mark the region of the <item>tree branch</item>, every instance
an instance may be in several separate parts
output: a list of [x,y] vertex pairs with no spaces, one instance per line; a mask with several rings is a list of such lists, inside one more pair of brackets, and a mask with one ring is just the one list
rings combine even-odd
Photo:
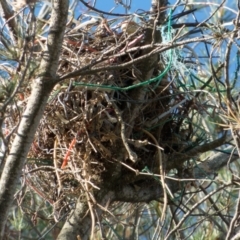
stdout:
[[[233,137],[228,137],[225,135],[220,138],[213,141],[212,142],[197,146],[194,148],[185,153],[180,153],[172,154],[168,159],[167,165],[167,169],[171,169],[176,167],[177,166],[181,166],[183,162],[193,157],[198,155],[198,154],[206,152],[218,147],[229,141]],[[177,161],[174,160],[177,159]]]
[[68,1],[62,0],[55,0],[53,3],[53,7],[51,20],[50,31],[48,37],[47,45],[48,51],[45,53],[40,66],[40,76],[34,80],[32,87],[32,92],[25,111],[22,116],[22,118],[11,148],[9,155],[7,157],[5,166],[4,166],[0,181],[0,214],[1,218],[0,223],[0,232],[2,237],[4,233],[4,227],[13,199],[21,173],[23,167],[30,147],[34,138],[35,133],[41,118],[49,96],[55,84],[52,78],[55,78],[56,73],[58,66],[59,57],[61,52],[61,48],[68,14]]
[[214,173],[218,171],[222,168],[226,166],[227,166],[227,164],[235,161],[239,159],[239,158],[238,154],[232,154],[232,156],[230,152],[232,148],[233,147],[230,147],[226,149],[225,152],[219,152],[209,157],[207,160],[203,161],[193,168],[193,174],[195,178],[200,179],[203,177],[203,171],[205,174],[210,174]]
[[[147,178],[131,184],[124,184],[115,186],[114,190],[109,191],[102,188],[97,194],[96,201],[104,207],[100,208],[96,205],[95,208],[100,216],[102,214],[103,208],[112,202],[117,201],[134,203],[145,202],[147,203],[153,200],[160,200],[163,196],[163,191],[161,183],[157,179],[149,175]],[[87,240],[88,238],[91,227],[91,218],[88,212],[88,204],[81,198],[79,198],[75,208],[70,215],[69,218],[64,225],[58,238],[58,240],[65,240],[75,239],[79,235],[82,240]],[[214,170],[218,170],[222,167],[226,165],[229,160],[229,154],[223,153],[217,153],[209,158],[207,162],[209,165],[209,167],[215,166]],[[176,180],[166,179],[166,183],[172,194],[176,193],[183,188],[183,184],[177,180],[176,176]],[[200,179],[203,177],[201,171],[195,171],[197,169],[203,167],[203,163],[201,163],[194,169],[194,176],[196,179]],[[231,162],[239,158],[233,155],[230,160]],[[187,184],[188,181],[183,181]],[[217,166],[217,162],[220,164]],[[192,182],[192,178],[190,181],[189,182]]]

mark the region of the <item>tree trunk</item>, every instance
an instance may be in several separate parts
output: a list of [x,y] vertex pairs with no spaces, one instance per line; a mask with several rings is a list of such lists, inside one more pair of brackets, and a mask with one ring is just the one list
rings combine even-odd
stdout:
[[35,79],[32,85],[32,92],[25,111],[22,116],[18,129],[8,156],[5,162],[1,176],[0,185],[0,214],[1,218],[0,223],[0,230],[1,236],[3,236],[5,223],[9,212],[21,173],[23,167],[34,137],[37,128],[41,118],[49,96],[55,84],[56,73],[63,40],[68,13],[68,1],[62,0],[55,0],[53,3],[53,8],[52,12],[50,29],[48,37],[47,50],[44,54],[40,67],[40,73],[39,77]]

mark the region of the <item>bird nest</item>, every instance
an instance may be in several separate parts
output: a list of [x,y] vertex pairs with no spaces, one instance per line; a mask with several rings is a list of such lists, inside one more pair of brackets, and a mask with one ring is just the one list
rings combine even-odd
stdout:
[[[57,220],[71,206],[72,200],[89,191],[100,188],[103,181],[108,182],[114,181],[120,184],[135,182],[136,174],[128,168],[140,171],[147,168],[152,173],[159,173],[158,149],[163,148],[166,154],[186,149],[179,132],[189,129],[189,125],[183,121],[187,106],[187,101],[169,111],[176,105],[184,99],[169,77],[164,77],[160,83],[156,82],[127,90],[126,87],[133,86],[147,80],[144,71],[143,64],[148,64],[149,57],[139,62],[119,68],[116,67],[149,53],[140,48],[146,44],[146,34],[151,28],[139,27],[132,35],[125,32],[112,30],[105,21],[90,34],[86,35],[90,28],[85,29],[85,33],[75,34],[70,31],[64,42],[60,61],[58,74],[61,76],[79,69],[89,69],[94,71],[79,77],[73,77],[69,80],[64,80],[53,89],[30,150],[24,172],[26,182],[31,189],[54,206]],[[155,54],[157,60],[147,75],[151,78],[157,77],[164,69],[166,65],[158,54]],[[36,59],[41,57],[39,50],[44,39],[38,39],[31,47],[34,51],[34,55]],[[23,87],[19,92],[26,100],[31,91]],[[191,131],[188,131],[188,136],[184,135],[185,138],[191,139]],[[128,49],[134,47],[135,51],[127,52]],[[20,119],[16,116],[14,121],[16,122]],[[19,115],[19,107],[15,114]],[[170,97],[176,94],[175,99]],[[95,70],[105,68],[104,70]]]

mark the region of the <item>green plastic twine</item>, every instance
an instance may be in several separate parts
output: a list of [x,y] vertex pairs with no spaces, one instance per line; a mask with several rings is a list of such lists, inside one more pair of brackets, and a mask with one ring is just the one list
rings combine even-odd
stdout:
[[[143,82],[138,83],[127,87],[118,87],[109,85],[93,84],[88,83],[74,82],[73,85],[76,86],[83,86],[93,88],[107,89],[114,90],[118,90],[125,91],[139,87],[151,84],[151,83],[162,80],[163,76],[168,72],[170,68],[172,63],[173,51],[174,50],[170,49],[170,55],[169,62],[167,66],[161,74],[156,77]],[[171,23],[172,9],[170,9],[168,24],[168,39],[171,39]]]

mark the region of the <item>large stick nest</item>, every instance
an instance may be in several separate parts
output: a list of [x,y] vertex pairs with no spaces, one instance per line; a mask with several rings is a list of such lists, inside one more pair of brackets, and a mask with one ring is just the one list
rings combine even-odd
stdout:
[[[174,106],[181,102],[184,98],[172,81],[171,76],[164,76],[161,80],[142,87],[137,87],[127,91],[113,88],[117,87],[127,87],[158,76],[167,65],[157,53],[152,56],[144,59],[140,62],[124,68],[113,70],[106,70],[63,81],[54,88],[36,134],[35,139],[30,150],[26,167],[28,185],[44,198],[54,205],[58,204],[59,210],[71,205],[71,200],[77,197],[90,189],[97,189],[101,187],[102,182],[109,183],[109,187],[113,187],[112,182],[116,185],[134,182],[138,179],[135,173],[127,168],[131,167],[139,171],[146,169],[151,173],[159,173],[159,157],[158,152],[160,147],[164,149],[164,153],[169,156],[177,152],[184,153],[190,146],[188,142],[192,141],[193,133],[191,123],[184,121],[189,110],[190,102],[186,101],[169,111]],[[77,34],[70,34],[64,40],[58,75],[64,75],[93,63],[94,68],[105,66],[114,66],[131,61],[150,52],[136,48],[134,52],[124,53],[130,46],[139,47],[151,42],[152,28],[148,26],[140,27],[134,34],[130,35],[126,32],[112,30],[104,20],[97,28],[92,26],[94,29],[92,35],[89,26]],[[41,45],[46,40],[40,39],[35,41],[31,47],[34,51],[35,57],[41,59]],[[18,91],[26,100],[31,91],[24,87]],[[101,85],[112,86],[112,89],[101,88]],[[112,56],[119,53],[123,55],[119,57]],[[99,86],[87,86],[90,84],[99,84]],[[104,59],[94,65],[94,61]],[[160,42],[160,37],[156,35],[156,39]],[[17,116],[14,121],[19,121]],[[10,123],[6,122],[8,128]]]

